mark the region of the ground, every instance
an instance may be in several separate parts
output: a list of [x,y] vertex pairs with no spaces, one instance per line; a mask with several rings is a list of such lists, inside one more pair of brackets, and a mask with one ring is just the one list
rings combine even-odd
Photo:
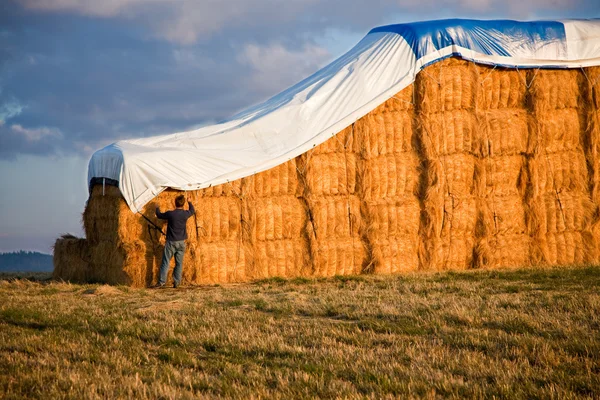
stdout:
[[26,280],[12,274],[0,280],[0,398],[191,398],[200,397],[279,398],[390,397],[413,398],[599,398],[600,392],[600,266],[509,271],[450,272],[400,276],[368,276],[286,280],[274,279],[249,284],[168,289],[142,289]]

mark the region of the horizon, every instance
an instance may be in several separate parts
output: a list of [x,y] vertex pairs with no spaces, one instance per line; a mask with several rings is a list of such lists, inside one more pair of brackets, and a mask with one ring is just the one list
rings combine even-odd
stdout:
[[28,254],[33,254],[52,255],[51,253],[45,253],[37,251],[20,250],[16,250],[14,251],[0,251],[0,255],[15,254],[21,254],[19,253]]

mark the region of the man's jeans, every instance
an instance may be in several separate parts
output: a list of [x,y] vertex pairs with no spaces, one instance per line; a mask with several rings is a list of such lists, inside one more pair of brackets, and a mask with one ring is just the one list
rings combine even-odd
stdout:
[[166,284],[170,261],[174,254],[176,265],[173,274],[173,280],[175,284],[180,285],[182,274],[182,267],[186,244],[184,240],[179,241],[167,241],[165,245],[160,271],[160,277],[159,284]]

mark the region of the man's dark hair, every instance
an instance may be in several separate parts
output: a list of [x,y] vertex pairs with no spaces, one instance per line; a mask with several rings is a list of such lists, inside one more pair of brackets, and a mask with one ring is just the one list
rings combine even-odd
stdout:
[[185,203],[185,199],[184,195],[179,195],[175,200],[175,204],[177,208],[182,207],[183,207]]

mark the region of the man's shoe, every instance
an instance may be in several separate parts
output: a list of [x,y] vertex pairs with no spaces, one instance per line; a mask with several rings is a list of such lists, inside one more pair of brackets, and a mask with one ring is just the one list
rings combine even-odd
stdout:
[[165,284],[164,283],[160,284],[162,283],[158,283],[153,286],[150,288],[157,289],[165,288]]
[[174,282],[173,284],[173,288],[176,288],[174,289],[178,288],[179,284],[180,283]]

